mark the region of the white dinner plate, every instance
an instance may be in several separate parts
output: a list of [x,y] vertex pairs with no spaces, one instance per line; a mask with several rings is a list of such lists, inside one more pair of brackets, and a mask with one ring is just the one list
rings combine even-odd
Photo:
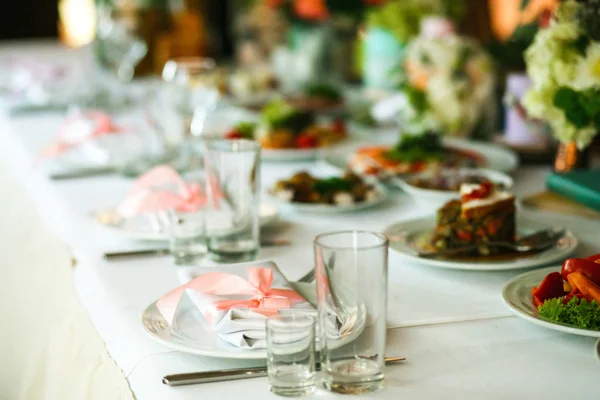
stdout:
[[569,325],[547,320],[537,314],[537,308],[534,306],[531,291],[531,287],[537,287],[540,283],[549,273],[560,271],[560,266],[556,266],[532,271],[520,275],[506,283],[502,291],[503,299],[506,304],[517,316],[525,319],[535,324],[549,329],[572,334],[594,337],[600,337],[600,331],[577,328]]
[[[129,219],[111,218],[110,215],[114,215],[114,210],[108,210],[95,213],[92,215],[93,219],[113,232],[130,239],[149,241],[168,241],[169,237],[167,233],[156,229],[151,222],[150,218],[144,215],[140,215]],[[261,204],[259,217],[260,226],[264,227],[276,221],[279,215],[277,208],[266,204]]]
[[[519,160],[517,154],[513,151],[497,144],[472,141],[464,139],[444,137],[443,142],[444,146],[478,153],[485,161],[483,168],[509,173],[513,172],[519,166]],[[341,170],[346,170],[350,159],[356,152],[360,148],[369,145],[373,145],[373,143],[358,143],[355,141],[352,145],[341,146],[336,149],[329,149],[323,153],[322,158],[324,162]]]
[[373,184],[376,192],[376,197],[372,200],[355,203],[348,205],[316,204],[293,202],[288,202],[280,200],[269,191],[270,201],[279,207],[279,208],[299,213],[324,214],[335,214],[355,212],[376,206],[380,204],[387,198],[388,194],[387,190],[380,184]]
[[[543,266],[559,261],[561,262],[575,251],[578,241],[571,231],[566,231],[564,236],[553,248],[526,257],[508,260],[482,260],[472,261],[441,259],[423,258],[419,257],[412,244],[412,240],[417,236],[432,232],[436,225],[436,216],[429,216],[397,223],[387,228],[384,232],[391,237],[390,246],[401,258],[416,264],[447,269],[479,271],[495,271],[525,269]],[[540,222],[522,218],[517,218],[517,231],[520,236],[527,235],[539,230],[551,228]]]
[[[176,314],[173,324],[169,325],[157,308],[155,301],[142,312],[141,320],[143,329],[151,338],[164,345],[179,351],[203,356],[233,359],[262,360],[266,359],[266,350],[247,350],[238,348],[223,340],[211,330],[203,315],[191,301],[184,296]],[[364,326],[340,340],[328,344],[332,348],[337,348],[347,344],[356,339],[363,332]],[[313,296],[309,301],[314,304],[316,300]]]
[[[264,162],[294,162],[309,161],[317,159],[324,152],[325,148],[311,148],[307,149],[262,149],[261,157]],[[330,149],[335,146],[332,146],[327,149]]]

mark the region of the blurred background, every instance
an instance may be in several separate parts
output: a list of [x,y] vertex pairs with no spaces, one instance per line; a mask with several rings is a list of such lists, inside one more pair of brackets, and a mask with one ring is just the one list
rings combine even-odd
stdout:
[[[231,59],[237,55],[255,56],[253,50],[265,57],[274,46],[283,41],[290,22],[281,11],[273,11],[266,2],[247,0],[29,0],[25,2],[3,2],[0,6],[0,39],[9,40],[40,38],[58,38],[67,46],[80,47],[93,41],[97,28],[97,7],[106,4],[112,4],[119,12],[119,17],[129,20],[151,45],[145,61],[139,67],[140,73],[146,73],[152,70],[160,71],[165,60],[177,56],[212,56],[221,59]],[[509,39],[518,26],[535,22],[538,17],[555,6],[558,0],[466,0],[459,11],[448,10],[457,21],[460,32],[473,36],[485,43],[504,42]],[[360,50],[361,33],[370,24],[378,23],[392,30],[397,30],[406,36],[410,28],[401,16],[374,15],[377,11],[368,10],[360,15],[353,8],[355,1],[349,0],[347,10],[334,15],[339,33],[350,48]],[[412,22],[418,34],[418,18]],[[462,0],[448,2],[462,4]],[[378,0],[370,0],[374,5]]]

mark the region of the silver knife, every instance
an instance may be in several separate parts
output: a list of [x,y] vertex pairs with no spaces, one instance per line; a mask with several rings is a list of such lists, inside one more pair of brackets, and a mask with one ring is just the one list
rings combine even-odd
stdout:
[[112,167],[92,167],[62,172],[54,173],[49,176],[50,180],[58,181],[91,177],[97,176],[110,175],[115,174],[116,170]]
[[[169,386],[179,386],[195,384],[218,382],[254,378],[263,377],[267,376],[267,366],[257,367],[229,369],[217,371],[199,372],[188,373],[167,375],[162,378],[162,383]],[[385,357],[385,364],[388,365],[394,364],[407,360],[403,357]],[[317,370],[319,370],[321,366],[317,365]]]
[[[105,253],[103,258],[107,261],[116,261],[122,259],[129,259],[149,257],[166,256],[170,254],[170,250],[167,248],[160,248],[158,249],[137,250],[131,251],[113,252]],[[261,247],[275,247],[288,246],[292,243],[288,240],[282,239],[265,239],[261,241]]]

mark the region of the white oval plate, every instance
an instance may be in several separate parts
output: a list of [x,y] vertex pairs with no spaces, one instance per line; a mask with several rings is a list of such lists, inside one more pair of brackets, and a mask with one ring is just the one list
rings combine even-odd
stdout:
[[560,271],[560,266],[555,266],[537,270],[531,271],[518,276],[506,283],[503,288],[502,293],[505,304],[519,317],[523,318],[535,324],[549,329],[572,334],[594,337],[600,337],[600,331],[577,328],[572,326],[547,320],[537,315],[537,308],[534,306],[531,293],[531,288],[539,285],[542,280],[550,273]]
[[[416,264],[447,269],[479,271],[495,271],[525,269],[543,266],[559,261],[561,262],[575,251],[578,241],[571,231],[566,231],[565,237],[560,240],[555,247],[533,255],[513,260],[489,261],[467,261],[421,258],[411,246],[409,240],[412,235],[429,232],[436,227],[436,216],[429,216],[397,223],[389,227],[385,230],[386,235],[395,236],[397,240],[390,240],[390,248],[396,252],[401,258]],[[517,231],[519,235],[525,235],[550,227],[538,222],[522,218],[517,218]]]
[[310,161],[318,158],[319,154],[323,151],[323,148],[312,148],[310,149],[262,149],[261,155],[261,159],[266,162],[291,162]]
[[[398,187],[418,201],[419,204],[425,204],[437,209],[441,207],[450,200],[461,198],[459,192],[426,189],[415,186],[405,180],[398,178],[394,178],[389,182]],[[493,182],[503,184],[506,189],[511,189],[515,181],[508,175],[498,171],[487,169],[478,168],[468,169],[459,169],[465,171],[485,177]],[[419,176],[432,176],[431,171],[426,173],[416,174],[409,179],[413,179]]]
[[[520,163],[517,154],[513,151],[496,144],[472,141],[464,139],[452,138],[445,137],[443,140],[443,146],[451,147],[462,150],[466,150],[475,152],[485,159],[485,168],[508,173],[514,172]],[[344,146],[338,149],[330,149],[324,153],[322,158],[324,162],[339,169],[343,170],[347,169],[349,159],[359,148],[370,144],[368,143],[359,143],[355,142],[350,146]]]
[[[142,215],[129,219],[124,219],[116,221],[107,221],[103,222],[100,216],[103,212],[99,212],[92,215],[93,219],[100,224],[113,232],[130,239],[148,241],[169,241],[169,236],[165,232],[161,232],[154,229],[148,217]],[[278,211],[275,207],[261,203],[260,210],[260,226],[264,227],[276,221],[279,215]],[[113,211],[104,211],[108,213]]]
[[325,214],[334,214],[354,212],[377,206],[383,202],[388,196],[387,190],[381,184],[373,184],[377,194],[376,198],[372,200],[355,203],[346,206],[342,206],[327,204],[316,204],[292,202],[288,202],[277,199],[270,190],[268,193],[270,198],[270,201],[282,209],[300,213]]

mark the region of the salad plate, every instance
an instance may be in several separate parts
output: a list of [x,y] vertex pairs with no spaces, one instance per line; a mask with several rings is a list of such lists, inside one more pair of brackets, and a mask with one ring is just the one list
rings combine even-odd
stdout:
[[[169,234],[159,227],[161,225],[149,215],[139,215],[132,218],[121,218],[117,216],[115,210],[110,210],[100,211],[92,214],[93,219],[104,227],[115,233],[127,238],[135,240],[152,241],[169,241]],[[265,204],[261,204],[259,218],[260,226],[264,227],[276,221],[279,214],[276,208]]]
[[[432,267],[448,269],[478,271],[496,271],[525,269],[539,267],[563,260],[575,251],[578,241],[572,232],[567,231],[554,247],[538,253],[531,254],[513,255],[481,256],[465,258],[421,258],[418,254],[419,241],[431,235],[438,223],[435,215],[405,221],[392,225],[384,230],[390,239],[390,248],[402,259],[415,264]],[[517,218],[517,236],[524,236],[549,228],[542,223],[523,218]]]
[[336,176],[330,177],[314,176],[306,172],[301,172],[294,175],[289,179],[279,181],[268,192],[272,202],[282,209],[303,213],[322,214],[332,214],[353,212],[377,206],[387,199],[388,193],[384,186],[372,179],[368,180],[353,174],[346,174],[340,177]]
[[504,285],[502,293],[505,304],[518,316],[539,326],[561,332],[585,336],[596,337],[600,337],[600,331],[584,329],[561,323],[548,320],[539,315],[532,298],[532,288],[538,286],[549,273],[560,271],[560,265],[527,272],[516,277]]
[[[474,162],[474,167],[485,168],[506,173],[512,173],[518,166],[519,162],[517,154],[511,150],[499,146],[495,144],[480,142],[457,138],[443,137],[441,142],[443,149],[451,149],[468,155]],[[361,149],[372,145],[368,143],[354,141],[353,143],[323,152],[322,160],[326,163],[341,170],[345,170]],[[382,148],[388,147],[391,149],[393,145],[382,146]]]

